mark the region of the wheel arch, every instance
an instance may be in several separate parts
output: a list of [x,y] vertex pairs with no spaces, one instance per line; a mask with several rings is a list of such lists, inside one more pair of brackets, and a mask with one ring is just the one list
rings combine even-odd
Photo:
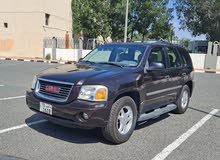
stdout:
[[187,85],[189,87],[190,91],[190,96],[192,96],[193,90],[193,81],[189,81],[184,84]]
[[115,97],[117,98],[114,99],[114,103],[115,102],[119,99],[123,97],[128,96],[132,98],[136,104],[138,113],[141,111],[139,110],[140,108],[141,99],[140,94],[137,90],[132,90],[134,91],[128,91],[121,93]]

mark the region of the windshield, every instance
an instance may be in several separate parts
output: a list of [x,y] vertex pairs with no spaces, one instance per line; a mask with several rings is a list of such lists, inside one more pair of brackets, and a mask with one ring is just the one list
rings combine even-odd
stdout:
[[104,45],[97,48],[88,55],[82,60],[82,62],[99,63],[114,64],[112,63],[122,66],[128,66],[133,67],[137,66],[140,62],[144,54],[146,47],[147,46],[137,45]]

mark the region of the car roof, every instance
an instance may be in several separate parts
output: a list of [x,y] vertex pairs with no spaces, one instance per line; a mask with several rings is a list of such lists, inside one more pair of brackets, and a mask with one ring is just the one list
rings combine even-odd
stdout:
[[107,45],[135,45],[150,46],[154,46],[158,45],[165,46],[169,46],[178,47],[176,45],[163,41],[149,41],[147,42],[129,42],[125,43],[121,42],[106,44]]

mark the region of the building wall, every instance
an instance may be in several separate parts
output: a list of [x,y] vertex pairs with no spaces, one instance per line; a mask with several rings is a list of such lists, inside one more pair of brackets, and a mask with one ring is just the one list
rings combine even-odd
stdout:
[[204,69],[205,64],[205,60],[206,54],[202,54],[192,53],[190,54],[193,64],[194,68],[197,69]]
[[72,30],[72,17],[71,4],[71,0],[42,0],[43,6],[42,10],[46,13],[50,14],[49,25],[47,26],[45,26],[45,21],[42,22],[43,26],[43,33],[44,37],[65,37],[65,35],[68,30],[69,34],[71,34]]
[[217,59],[217,64],[216,69],[219,70],[220,70],[220,56],[218,56]]
[[[9,0],[0,0],[0,56],[11,57],[43,57],[43,39],[46,37],[65,37],[67,30],[71,36],[72,21],[71,14],[71,0]],[[48,27],[45,25],[45,13],[50,14],[49,23]],[[4,28],[4,23],[8,23],[8,28]]]

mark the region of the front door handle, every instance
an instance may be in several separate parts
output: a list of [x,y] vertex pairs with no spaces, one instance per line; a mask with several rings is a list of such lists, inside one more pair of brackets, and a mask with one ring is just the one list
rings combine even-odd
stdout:
[[187,74],[186,73],[182,73],[182,75],[184,78]]

